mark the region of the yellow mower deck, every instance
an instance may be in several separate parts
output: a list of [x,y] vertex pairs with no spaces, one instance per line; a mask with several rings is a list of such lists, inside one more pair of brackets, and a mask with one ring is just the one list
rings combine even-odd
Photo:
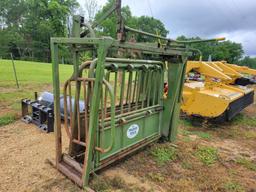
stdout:
[[226,69],[225,73],[221,69],[225,68],[223,63],[219,62],[188,61],[186,73],[188,74],[191,70],[196,71],[205,76],[205,81],[201,82],[195,81],[189,81],[185,82],[183,92],[183,102],[181,108],[184,113],[190,116],[194,116],[201,117],[212,120],[220,122],[221,121],[229,121],[242,110],[248,106],[253,103],[254,97],[254,90],[250,88],[243,86],[235,85],[231,85],[234,77],[229,76]]
[[189,115],[196,116],[223,121],[227,121],[231,119],[242,110],[249,105],[253,103],[254,90],[249,88],[238,86],[233,86],[229,85],[221,84],[217,86],[209,87],[205,86],[205,82],[201,82],[191,81],[193,82],[188,82],[184,84],[183,97],[183,104],[181,108],[183,112]]

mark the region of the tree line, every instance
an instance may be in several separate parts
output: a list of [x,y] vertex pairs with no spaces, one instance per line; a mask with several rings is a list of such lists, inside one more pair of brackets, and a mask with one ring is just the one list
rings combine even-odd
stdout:
[[[83,15],[86,15],[88,21],[98,20],[111,6],[114,2],[114,0],[110,0],[100,9],[98,9],[97,2],[96,0],[85,0],[85,10],[82,9],[76,0],[11,0],[9,1],[0,1],[0,58],[8,58],[11,52],[16,59],[50,62],[50,37],[66,37],[70,32],[70,20],[73,13],[78,12]],[[198,43],[191,46],[202,51],[203,60],[208,60],[209,56],[210,56],[212,60],[225,60],[231,63],[235,63],[243,65],[247,65],[256,69],[256,58],[243,57],[244,53],[242,45],[238,43],[229,41],[223,41],[225,42],[207,43]],[[127,25],[134,28],[166,37],[169,32],[161,21],[155,18],[148,16],[137,17],[132,15],[129,5],[122,8],[122,15]],[[101,23],[100,27],[97,27],[96,32],[99,35],[107,35],[115,38],[116,30],[116,18],[114,13]],[[155,39],[140,35],[136,35],[134,38],[140,42],[154,42]],[[64,48],[62,48],[62,54],[69,63],[69,52]],[[184,36],[179,36],[177,40],[197,40],[201,37],[188,38]],[[198,60],[198,55],[193,58]]]
[[68,30],[68,17],[80,6],[75,0],[11,0],[7,1],[0,1],[0,46],[0,57],[8,58],[10,51],[15,58],[26,60],[35,59],[33,60],[50,62],[50,37],[60,37],[67,36]]

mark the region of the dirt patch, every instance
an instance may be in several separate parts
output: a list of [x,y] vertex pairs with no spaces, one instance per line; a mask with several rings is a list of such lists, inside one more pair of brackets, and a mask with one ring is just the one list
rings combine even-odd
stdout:
[[213,141],[204,141],[201,143],[207,146],[212,146],[218,149],[224,160],[225,158],[225,161],[233,161],[238,158],[241,157],[246,157],[256,162],[256,150],[253,150],[243,145],[241,142],[229,139],[225,139],[227,140]]
[[153,183],[149,181],[141,180],[140,178],[136,177],[135,176],[128,173],[127,170],[123,169],[119,167],[115,168],[113,168],[104,172],[103,175],[104,176],[111,179],[112,178],[116,177],[120,178],[126,182],[124,183],[130,186],[135,186],[138,188],[142,188],[144,192],[155,191],[163,192],[167,191],[165,190],[161,187],[156,185]]
[[27,125],[20,121],[18,121],[13,124],[6,126],[0,127],[0,163],[1,167],[0,172],[1,183],[0,187],[0,191],[71,191],[68,189],[75,189],[72,191],[79,191],[80,189],[74,185],[48,163],[47,158],[54,159],[55,149],[54,134],[46,134],[37,129],[35,125]]

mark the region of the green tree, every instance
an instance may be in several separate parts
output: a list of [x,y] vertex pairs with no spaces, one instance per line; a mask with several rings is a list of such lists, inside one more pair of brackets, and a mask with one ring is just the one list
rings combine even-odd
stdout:
[[[211,55],[213,61],[221,60],[225,60],[231,63],[238,63],[238,62],[242,57],[244,53],[243,48],[241,44],[229,41],[223,41],[225,42],[197,43],[190,46],[197,49],[198,49],[202,52],[203,60],[208,60],[209,56]],[[176,39],[178,40],[200,40],[202,39],[198,37],[190,38],[186,38],[185,36],[181,36]]]
[[[117,19],[115,13],[113,13],[101,22],[98,28],[96,29],[99,35],[112,36],[110,37],[116,38],[116,27]],[[133,17],[132,16],[129,6],[125,6],[124,8],[123,6],[121,12],[126,24],[130,24],[133,26],[135,25],[135,21]],[[96,21],[99,21],[106,12],[112,7],[115,2],[115,0],[108,0],[108,1],[104,7],[96,13],[95,18]]]
[[[163,23],[159,20],[152,17],[144,16],[142,16],[137,18],[136,27],[138,29],[147,32],[155,34],[158,34],[162,36],[166,37],[169,32],[165,27]],[[143,35],[139,35],[138,34],[137,39],[140,43],[141,41],[150,42],[156,41],[156,39],[148,37],[143,37]]]
[[[157,32],[163,36],[166,36],[168,33],[164,25],[161,21],[156,19],[152,17],[144,16],[138,17],[132,16],[131,10],[130,10],[129,6],[126,6],[121,9],[123,20],[124,18],[125,25],[134,28],[151,33],[156,34]],[[107,35],[116,38],[116,27],[117,19],[115,14],[112,14],[112,15],[103,20],[97,30],[98,30],[100,35]],[[108,0],[107,4],[100,10],[96,13],[95,19],[96,21],[100,19],[104,14],[107,10],[111,8],[115,2],[114,0]],[[136,35],[136,40],[142,42],[140,41],[151,42],[156,40],[152,38],[150,38],[145,37],[142,35]]]
[[26,0],[3,0],[1,1],[0,2],[0,16],[5,19],[6,24],[10,27],[20,27],[24,19],[23,17],[24,15],[27,11],[27,5]]
[[[7,27],[0,31],[2,38],[0,38],[0,54],[4,54],[12,52],[14,56],[19,58],[24,59],[31,57],[35,58],[35,60],[46,61],[50,61],[50,37],[56,37],[60,36],[62,37],[67,35],[67,18],[78,4],[75,0],[14,0],[10,1],[1,1],[0,6],[0,17],[4,18]],[[5,33],[11,33],[10,35]]]
[[245,57],[244,58],[240,60],[238,64],[244,66],[250,67],[251,68],[256,69],[256,58],[252,58],[252,57],[247,56]]

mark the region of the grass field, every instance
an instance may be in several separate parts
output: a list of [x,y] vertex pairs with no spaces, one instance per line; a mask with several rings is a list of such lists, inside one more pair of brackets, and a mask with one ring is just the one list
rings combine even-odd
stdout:
[[[177,191],[206,192],[210,191],[227,192],[235,192],[256,191],[256,109],[256,103],[247,108],[231,122],[224,123],[220,125],[203,124],[195,128],[187,118],[179,121],[178,139],[175,144],[171,143],[155,143],[135,155],[104,171],[89,184],[95,191],[119,191],[150,192],[158,191],[162,192]],[[55,143],[54,133],[46,134],[39,131],[33,123],[28,125],[18,120],[20,116],[20,99],[25,98],[33,98],[34,91],[52,91],[52,83],[51,64],[33,62],[15,61],[18,77],[20,84],[20,89],[16,89],[11,60],[0,60],[0,174],[0,191],[56,191],[60,192],[67,191],[81,192],[83,191],[52,167],[46,159],[55,159]],[[60,76],[62,84],[71,74],[72,68],[67,65],[60,65]],[[68,146],[67,136],[63,141]]]
[[[33,98],[34,92],[52,91],[52,65],[48,63],[44,63],[25,61],[14,61],[16,69],[18,79],[20,87],[19,89],[16,87],[15,78],[13,70],[12,63],[10,60],[0,60],[0,124],[6,124],[6,121],[10,122],[10,117],[19,117],[20,111],[20,100],[24,98]],[[72,66],[68,65],[60,65],[60,78],[61,82],[67,79],[71,74],[72,70]]]

